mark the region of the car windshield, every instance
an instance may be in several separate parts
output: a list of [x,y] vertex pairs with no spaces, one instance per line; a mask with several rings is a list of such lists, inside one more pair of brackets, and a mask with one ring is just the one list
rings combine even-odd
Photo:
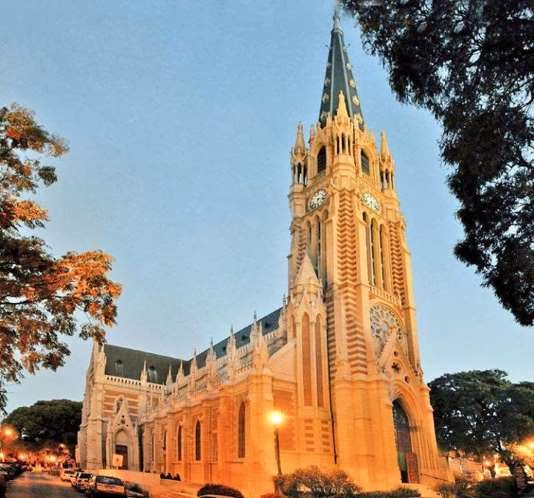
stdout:
[[98,476],[96,479],[97,482],[102,484],[119,485],[123,485],[123,481],[119,479],[114,477],[104,476]]
[[90,479],[92,476],[92,474],[88,473],[81,473],[79,477],[85,479]]

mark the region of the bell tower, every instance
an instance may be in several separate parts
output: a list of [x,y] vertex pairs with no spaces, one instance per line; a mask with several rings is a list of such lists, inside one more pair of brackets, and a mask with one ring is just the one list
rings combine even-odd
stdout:
[[352,476],[356,482],[366,487],[384,488],[406,483],[433,483],[445,477],[445,470],[438,454],[428,390],[423,380],[419,356],[410,257],[405,236],[405,225],[395,187],[395,165],[383,132],[378,146],[364,120],[353,70],[344,41],[339,12],[335,10],[319,117],[306,142],[302,123],[298,125],[295,144],[290,153],[291,177],[289,200],[291,215],[291,247],[288,259],[289,297],[294,296],[303,264],[312,267],[321,288],[321,298],[326,318],[323,333],[326,345],[324,352],[327,369],[329,402],[333,437],[333,462]]

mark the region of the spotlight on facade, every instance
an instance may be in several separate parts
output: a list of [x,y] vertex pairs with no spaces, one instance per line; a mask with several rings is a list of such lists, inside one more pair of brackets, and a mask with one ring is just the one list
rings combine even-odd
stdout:
[[284,414],[277,410],[275,410],[270,413],[270,421],[274,427],[278,427],[283,423],[284,419]]

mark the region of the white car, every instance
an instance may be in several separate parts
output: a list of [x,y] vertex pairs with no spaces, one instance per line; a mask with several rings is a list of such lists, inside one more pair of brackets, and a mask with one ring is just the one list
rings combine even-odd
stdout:
[[76,485],[77,480],[81,473],[81,471],[76,471],[69,479],[72,486],[75,487]]
[[97,475],[92,477],[88,486],[86,489],[86,494],[91,497],[94,498],[101,496],[111,497],[114,496],[125,496],[126,492],[124,482],[120,479],[113,476]]
[[60,474],[60,479],[63,481],[70,481],[71,477],[77,472],[75,469],[61,469]]
[[78,472],[77,475],[75,482],[73,484],[74,487],[80,491],[85,491],[88,487],[93,475],[92,473],[84,472]]

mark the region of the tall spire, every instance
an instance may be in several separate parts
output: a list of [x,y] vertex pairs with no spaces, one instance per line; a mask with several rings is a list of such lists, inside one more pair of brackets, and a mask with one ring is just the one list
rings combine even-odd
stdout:
[[363,117],[357,92],[355,79],[353,75],[352,68],[348,55],[347,48],[344,43],[343,33],[340,20],[340,8],[337,4],[333,18],[333,27],[331,33],[331,38],[324,84],[321,102],[319,120],[321,124],[324,124],[328,113],[333,117],[336,113],[339,105],[339,96],[341,91],[345,97],[347,112],[350,118],[358,116],[361,118],[361,123],[363,123]]

